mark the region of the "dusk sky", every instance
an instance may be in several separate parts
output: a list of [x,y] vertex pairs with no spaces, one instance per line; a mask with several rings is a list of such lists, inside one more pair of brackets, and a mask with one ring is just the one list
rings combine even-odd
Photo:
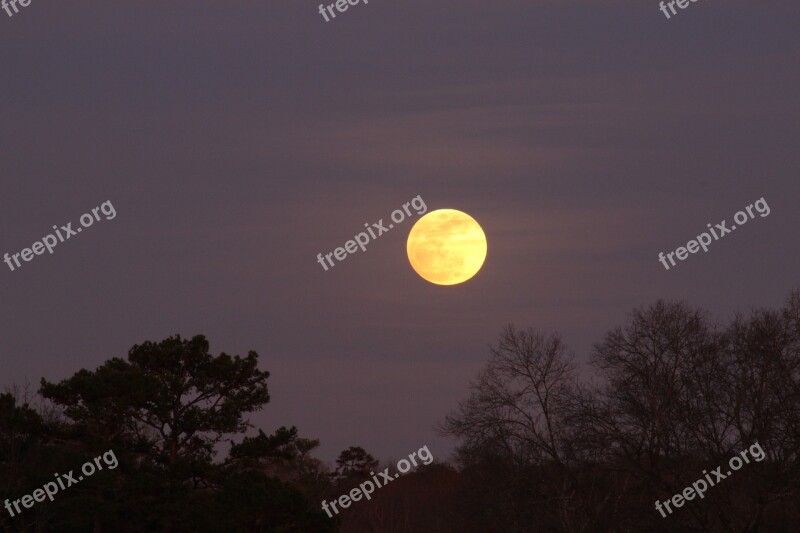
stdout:
[[[360,445],[380,459],[402,457],[426,444],[439,460],[448,457],[456,443],[437,435],[433,426],[461,402],[503,327],[509,323],[561,334],[583,366],[606,331],[624,322],[631,309],[662,299],[690,301],[723,321],[753,306],[778,307],[798,282],[800,209],[800,4],[787,0],[700,0],[667,20],[655,1],[523,0],[368,1],[325,22],[313,1],[33,2],[11,18],[0,10],[0,254],[15,254],[108,200],[117,212],[13,271],[1,263],[0,387],[62,379],[126,353],[132,345],[176,335],[206,334],[213,353],[260,353],[260,368],[270,371],[271,402],[250,420],[266,432],[294,424],[305,437],[321,439],[320,457],[330,462],[347,446]],[[406,256],[406,237],[420,215],[412,216],[326,272],[316,260],[419,195],[430,211],[446,207],[463,211],[478,220],[488,239],[488,257],[480,272],[466,284],[435,286],[416,275]],[[763,197],[770,210],[668,270],[657,260],[713,226]]]

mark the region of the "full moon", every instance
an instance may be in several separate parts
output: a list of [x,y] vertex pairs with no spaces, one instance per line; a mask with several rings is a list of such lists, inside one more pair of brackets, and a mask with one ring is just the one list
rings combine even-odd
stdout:
[[487,239],[481,227],[469,214],[453,209],[440,209],[428,213],[418,220],[409,233],[407,244],[407,254],[412,267],[423,279],[438,285],[453,285],[465,282],[477,274],[484,262],[487,254]]

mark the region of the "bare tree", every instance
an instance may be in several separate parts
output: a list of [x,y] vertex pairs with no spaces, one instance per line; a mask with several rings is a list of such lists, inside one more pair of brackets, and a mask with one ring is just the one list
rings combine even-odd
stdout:
[[[631,487],[634,491],[668,497],[682,489],[686,481],[685,472],[694,472],[704,458],[720,456],[730,448],[732,421],[722,408],[728,403],[729,387],[725,386],[724,337],[702,311],[681,303],[659,301],[650,307],[634,310],[626,326],[614,328],[594,349],[592,361],[604,383],[583,406],[581,413],[585,432],[593,437],[588,441],[597,444],[596,454],[603,462],[628,474],[638,481]],[[693,506],[689,512],[680,514],[683,526],[704,529],[708,520],[702,511]]]
[[[576,390],[576,370],[572,355],[558,335],[546,336],[533,330],[522,331],[509,324],[502,332],[497,345],[491,348],[491,359],[471,387],[470,396],[439,426],[443,433],[459,438],[462,463],[470,461],[469,456],[491,457],[507,474],[505,487],[528,496],[523,502],[531,511],[540,505],[558,508],[556,522],[563,531],[581,531],[583,527],[573,499],[575,481],[568,467],[569,457],[568,431],[566,423]],[[519,524],[508,524],[512,530],[526,531],[529,526],[523,519]]]
[[446,434],[457,436],[466,446],[477,445],[482,446],[491,441],[502,447],[511,456],[526,462],[540,463],[547,461],[563,464],[563,444],[559,427],[575,383],[575,366],[562,341],[557,335],[547,337],[532,330],[520,331],[510,324],[502,333],[497,346],[491,348],[491,359],[472,386],[469,398],[459,406],[458,410],[447,417],[442,428]]
[[738,315],[728,329],[729,374],[732,387],[730,404],[725,407],[735,427],[737,449],[756,442],[766,451],[768,462],[755,468],[748,468],[737,480],[747,484],[747,491],[734,491],[732,486],[725,486],[726,526],[739,531],[755,531],[764,526],[765,514],[783,516],[785,520],[798,520],[797,497],[800,486],[800,357],[800,293],[794,291],[790,296],[785,307],[777,311],[759,309],[753,310],[749,316]]

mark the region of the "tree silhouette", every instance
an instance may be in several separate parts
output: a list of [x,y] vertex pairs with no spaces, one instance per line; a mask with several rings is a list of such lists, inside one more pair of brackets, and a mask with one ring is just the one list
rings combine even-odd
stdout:
[[337,467],[336,472],[337,478],[341,480],[348,480],[370,478],[370,472],[377,468],[379,462],[361,447],[355,446],[351,446],[341,452],[336,460]]
[[[266,531],[282,523],[287,531],[302,531],[293,525],[316,519],[320,512],[309,510],[306,497],[294,487],[258,470],[256,456],[264,457],[263,440],[274,458],[293,453],[280,447],[296,439],[296,432],[283,429],[270,439],[263,435],[233,445],[231,456],[224,462],[215,461],[219,444],[251,428],[246,415],[263,407],[269,400],[267,385],[268,372],[258,370],[258,355],[251,351],[246,357],[210,354],[206,338],[200,335],[190,339],[174,336],[157,343],[146,342],[130,349],[127,360],[113,358],[93,371],[83,370],[57,384],[42,380],[41,395],[61,407],[70,424],[67,431],[75,438],[71,443],[88,454],[111,447],[119,452],[122,468],[115,487],[100,484],[91,501],[83,501],[76,509],[91,509],[91,516],[101,516],[96,508],[110,508],[109,492],[122,506],[103,521],[96,518],[92,527],[96,533],[105,529],[117,531],[157,530],[167,532],[190,531],[229,531],[231,526],[241,531]],[[265,498],[283,498],[292,504],[280,511],[267,509]],[[241,492],[244,479],[254,483],[248,500],[233,496]],[[229,516],[231,502],[240,501],[241,505],[235,520]],[[120,523],[120,517],[127,514],[131,519]],[[261,501],[266,507],[259,508],[255,501]]]
[[[461,488],[453,504],[465,519],[454,529],[466,533],[482,531],[527,532],[533,520],[544,531],[794,531],[800,514],[800,293],[793,290],[784,307],[777,310],[756,309],[720,327],[706,313],[683,302],[663,302],[632,311],[626,325],[612,329],[593,349],[590,362],[596,371],[591,382],[575,383],[573,366],[557,337],[506,328],[488,363],[471,388],[469,397],[442,424],[443,433],[457,437]],[[756,443],[763,448],[767,459],[752,462],[670,516],[662,517],[654,508],[655,500],[667,500],[719,465]]]

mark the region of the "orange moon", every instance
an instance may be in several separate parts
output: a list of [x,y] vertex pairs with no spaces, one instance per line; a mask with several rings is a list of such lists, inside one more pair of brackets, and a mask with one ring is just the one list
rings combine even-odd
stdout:
[[481,268],[486,258],[488,245],[485,234],[478,222],[466,213],[452,209],[440,209],[428,213],[418,220],[409,233],[407,244],[407,254],[412,267],[423,279],[438,285],[453,285],[465,282],[475,276]]

